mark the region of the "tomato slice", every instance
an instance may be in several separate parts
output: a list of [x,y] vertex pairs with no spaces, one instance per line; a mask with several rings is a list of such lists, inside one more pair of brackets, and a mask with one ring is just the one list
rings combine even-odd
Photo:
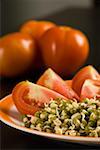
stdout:
[[89,79],[85,80],[85,81],[82,87],[81,92],[81,100],[83,100],[85,98],[91,98],[96,97],[100,97],[100,80],[98,79],[99,80],[94,80]]
[[65,80],[66,85],[71,88],[72,88],[72,80]]
[[72,82],[72,87],[76,93],[80,96],[81,92],[81,89],[83,84],[86,79],[91,79],[95,80],[99,78],[100,78],[100,74],[97,72],[95,68],[90,65],[88,66],[87,66],[83,68],[77,73],[76,74],[73,79]]
[[21,82],[15,86],[12,92],[12,97],[17,109],[23,114],[33,114],[40,109],[41,109],[41,107],[45,104],[43,103],[48,103],[51,99],[51,98],[55,99],[57,98],[61,98],[65,99],[67,98],[62,95],[49,89],[35,84],[28,81],[24,81],[22,82]]
[[69,99],[73,99],[74,98],[78,100],[79,99],[77,95],[72,89],[71,87],[67,86],[63,79],[51,69],[49,69],[51,68],[47,69],[44,73],[39,79],[37,82],[37,84],[44,86],[59,93],[63,95],[67,98]]

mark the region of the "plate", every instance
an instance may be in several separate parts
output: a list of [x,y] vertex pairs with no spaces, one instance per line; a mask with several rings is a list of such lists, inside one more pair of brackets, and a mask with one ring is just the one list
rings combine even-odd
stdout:
[[12,99],[12,95],[9,95],[7,96],[0,101],[0,120],[4,123],[16,129],[20,130],[24,132],[28,132],[28,133],[37,135],[42,136],[49,138],[50,138],[63,141],[77,143],[88,144],[92,144],[90,145],[94,144],[99,145],[100,143],[100,138],[98,137],[87,137],[73,136],[59,135],[52,133],[50,133],[42,132],[30,129],[22,126],[21,115],[17,110],[14,104]]

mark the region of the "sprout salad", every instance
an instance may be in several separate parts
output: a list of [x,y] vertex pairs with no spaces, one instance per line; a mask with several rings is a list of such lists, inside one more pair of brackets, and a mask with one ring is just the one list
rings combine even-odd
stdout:
[[62,135],[81,136],[100,137],[100,99],[86,99],[82,102],[79,102],[79,103],[76,101],[60,99],[59,98],[55,100],[51,100],[49,104],[44,104],[44,106],[41,110],[36,112],[34,115],[35,116],[29,115],[23,115],[22,117],[24,126],[35,130],[42,131],[50,133],[54,133]]

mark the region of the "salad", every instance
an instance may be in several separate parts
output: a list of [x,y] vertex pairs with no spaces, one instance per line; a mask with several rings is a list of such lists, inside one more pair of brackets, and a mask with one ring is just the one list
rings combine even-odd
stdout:
[[44,73],[39,79],[36,84],[28,81],[23,81],[17,84],[14,88],[12,92],[12,97],[15,105],[18,110],[22,115],[23,126],[35,130],[58,134],[64,135],[85,136],[100,137],[100,74],[91,66],[87,66],[83,68],[72,78],[74,79],[65,81],[57,74],[51,69],[47,69]]
[[59,99],[59,98],[55,100],[51,100],[50,103],[46,104],[44,104],[44,108],[34,114],[34,116],[30,115],[24,115],[22,116],[23,120],[23,125],[26,127],[40,131],[44,131],[44,132],[68,135],[79,136],[87,136],[100,137],[100,100],[98,99],[85,99],[83,102],[79,103],[76,101],[69,100],[67,101],[63,99]]

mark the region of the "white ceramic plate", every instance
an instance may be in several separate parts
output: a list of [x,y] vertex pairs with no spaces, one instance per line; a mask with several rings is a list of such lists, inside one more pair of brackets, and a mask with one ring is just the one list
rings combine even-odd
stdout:
[[42,132],[34,130],[21,126],[22,121],[21,120],[21,115],[17,110],[13,102],[12,97],[13,96],[9,95],[7,96],[0,101],[0,117],[1,121],[10,126],[16,129],[20,130],[24,132],[27,132],[31,134],[35,134],[37,135],[46,137],[58,140],[69,142],[79,143],[88,144],[93,144],[100,145],[100,138],[94,137],[89,137],[71,136],[59,135],[51,133]]

